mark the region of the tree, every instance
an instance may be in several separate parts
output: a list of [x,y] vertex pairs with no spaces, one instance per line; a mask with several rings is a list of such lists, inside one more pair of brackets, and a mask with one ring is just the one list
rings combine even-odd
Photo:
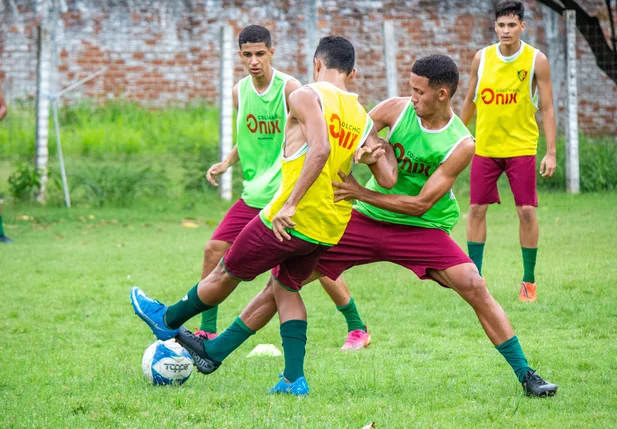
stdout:
[[599,19],[590,15],[578,4],[582,1],[568,0],[538,0],[540,3],[545,5],[561,15],[567,9],[576,11],[576,26],[588,43],[592,51],[596,58],[597,65],[617,84],[617,41],[613,18],[613,11],[611,5],[611,0],[605,0],[609,18],[611,32],[610,43],[606,40]]

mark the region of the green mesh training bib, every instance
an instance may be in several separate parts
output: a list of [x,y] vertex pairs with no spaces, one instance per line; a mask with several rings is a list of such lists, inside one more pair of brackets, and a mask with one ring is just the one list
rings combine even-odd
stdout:
[[[448,124],[439,130],[428,130],[423,127],[410,102],[409,102],[390,131],[388,139],[394,150],[398,163],[398,180],[395,186],[389,190],[381,188],[373,176],[368,182],[366,187],[371,190],[385,194],[394,194],[412,196],[417,196],[428,179],[442,163],[446,161],[458,144],[466,138],[472,136],[458,116],[452,113],[452,117]],[[449,233],[460,217],[460,209],[451,190],[423,215],[419,217],[396,213],[381,209],[359,201],[354,205],[355,209],[367,216],[377,220],[392,223],[428,228],[436,228],[441,229]]]
[[237,117],[237,145],[244,178],[242,193],[241,197],[248,206],[261,209],[268,204],[279,187],[281,178],[282,144],[284,140],[284,134],[287,111],[285,96],[285,84],[292,77],[273,69],[272,81],[266,91],[262,94],[258,94],[253,85],[252,79],[249,75],[238,82],[238,93],[239,107]]

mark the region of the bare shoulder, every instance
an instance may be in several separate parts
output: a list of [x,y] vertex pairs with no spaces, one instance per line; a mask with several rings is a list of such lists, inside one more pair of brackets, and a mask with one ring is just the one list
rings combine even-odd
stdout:
[[373,121],[389,127],[393,126],[396,121],[411,99],[408,97],[393,97],[380,103],[372,109],[369,113],[370,116]]

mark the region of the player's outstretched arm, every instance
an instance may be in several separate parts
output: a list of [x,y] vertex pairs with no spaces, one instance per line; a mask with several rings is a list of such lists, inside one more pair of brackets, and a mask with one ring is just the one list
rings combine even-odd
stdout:
[[475,104],[474,100],[477,86],[478,82],[478,72],[481,56],[482,51],[478,51],[473,58],[470,76],[469,86],[467,94],[465,98],[460,116],[460,118],[466,126],[468,125],[475,112]]
[[364,163],[368,165],[378,184],[385,189],[390,189],[395,186],[398,179],[398,167],[396,158],[391,145],[386,141],[378,137],[375,127],[372,127],[366,141],[363,146],[357,149],[354,159],[356,163]]
[[553,97],[549,63],[544,53],[538,52],[536,59],[535,77],[537,82],[540,95],[540,99],[543,124],[546,142],[546,153],[541,162],[540,172],[543,177],[551,177],[556,169],[556,127],[553,102]]
[[475,144],[472,138],[467,138],[461,142],[446,161],[438,167],[425,184],[418,196],[392,195],[387,195],[368,190],[356,183],[352,176],[341,175],[343,181],[334,185],[340,188],[335,191],[335,201],[355,199],[392,212],[406,214],[413,216],[421,216],[425,213],[444,195],[451,189],[458,176],[470,163],[475,153]]
[[299,177],[287,201],[272,220],[273,232],[280,241],[291,238],[285,229],[296,227],[291,218],[295,213],[296,207],[300,201],[325,167],[331,150],[327,132],[327,126],[322,112],[318,94],[309,87],[303,87],[293,92],[289,98],[290,115],[298,121],[308,146],[303,166]]

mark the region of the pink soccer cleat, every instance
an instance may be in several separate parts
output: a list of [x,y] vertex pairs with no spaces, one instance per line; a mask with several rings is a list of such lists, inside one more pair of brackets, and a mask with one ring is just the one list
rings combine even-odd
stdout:
[[193,334],[196,336],[203,339],[207,340],[211,340],[217,337],[218,335],[217,333],[205,332],[207,331],[199,330],[195,330],[197,331]]
[[358,350],[369,346],[371,341],[371,337],[368,330],[353,330],[348,333],[347,339],[345,343],[341,348],[341,350]]

